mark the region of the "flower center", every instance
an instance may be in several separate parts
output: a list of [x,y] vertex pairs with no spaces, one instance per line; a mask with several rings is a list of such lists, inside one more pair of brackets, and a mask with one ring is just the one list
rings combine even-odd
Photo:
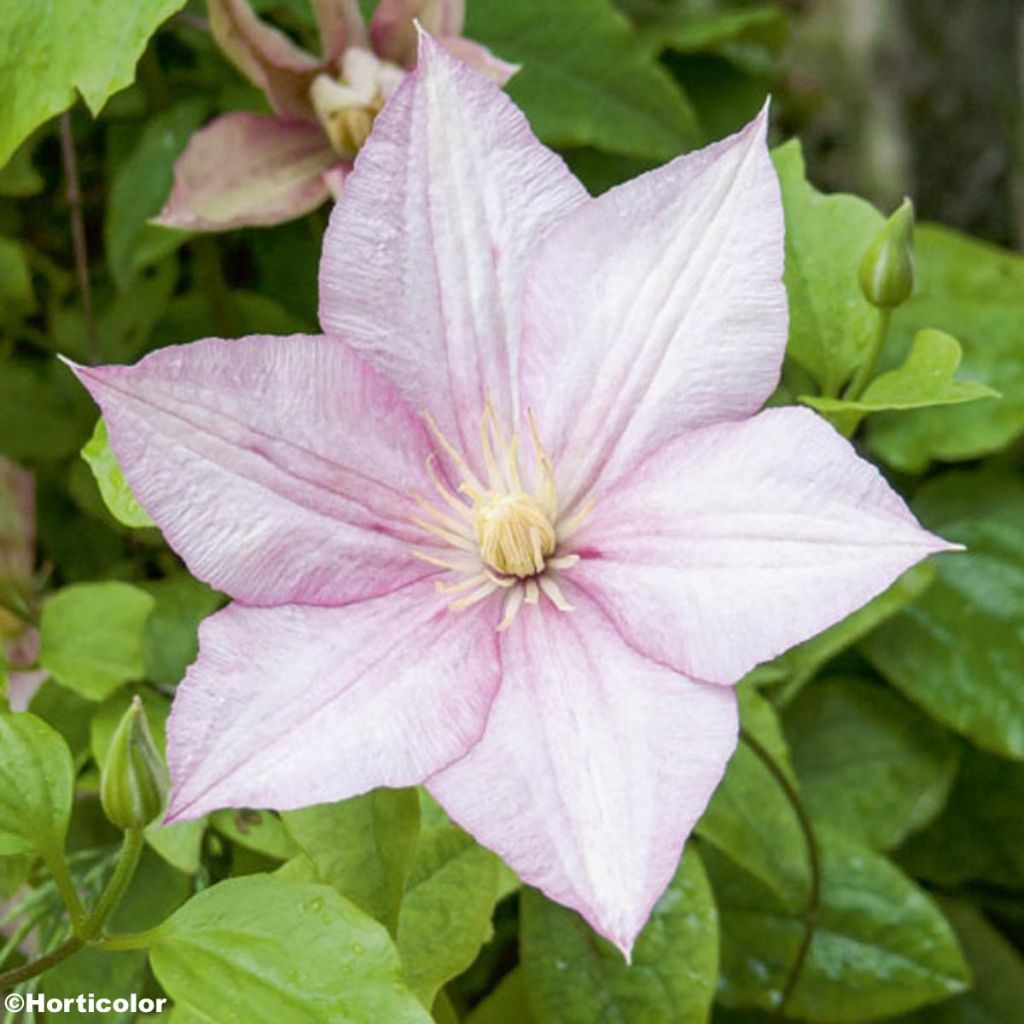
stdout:
[[482,559],[485,563],[501,573],[523,578],[544,572],[545,558],[553,553],[556,543],[555,530],[534,498],[522,492],[508,494],[488,492],[481,503],[473,505],[473,524]]
[[531,487],[525,486],[519,464],[520,437],[515,433],[507,442],[499,427],[493,407],[488,400],[480,422],[480,440],[486,483],[481,481],[463,457],[443,435],[430,415],[424,417],[428,427],[461,481],[453,492],[438,474],[436,453],[427,459],[427,470],[442,506],[417,494],[415,497],[429,518],[414,517],[412,521],[451,551],[433,552],[415,550],[414,556],[454,574],[435,583],[440,592],[465,594],[450,602],[449,607],[457,612],[500,590],[504,591],[504,615],[497,629],[507,629],[523,604],[537,604],[542,594],[560,611],[572,610],[558,583],[558,575],[579,562],[579,555],[565,550],[565,544],[589,512],[589,503],[566,516],[560,515],[552,462],[542,447],[532,415],[529,419],[534,449],[534,473]]
[[369,135],[376,116],[398,86],[405,74],[403,69],[378,57],[370,51],[355,46],[345,51],[342,57],[340,76],[336,79],[326,74],[317,75],[310,88],[310,99],[332,146],[339,155],[348,158],[354,157]]

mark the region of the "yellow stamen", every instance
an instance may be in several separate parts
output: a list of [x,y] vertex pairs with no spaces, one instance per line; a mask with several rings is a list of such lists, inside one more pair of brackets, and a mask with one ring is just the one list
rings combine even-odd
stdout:
[[418,494],[412,495],[426,515],[411,521],[457,552],[450,558],[415,550],[415,557],[462,578],[438,580],[435,585],[439,593],[464,595],[448,603],[453,612],[468,608],[500,590],[505,592],[499,630],[507,629],[524,605],[539,605],[542,594],[558,611],[572,611],[555,574],[572,568],[581,556],[559,549],[565,538],[581,525],[592,505],[588,501],[563,522],[557,522],[558,506],[553,463],[542,446],[538,426],[531,412],[526,413],[533,446],[532,487],[525,485],[519,462],[520,436],[503,434],[493,405],[488,397],[478,426],[485,486],[460,452],[450,443],[429,414],[423,414],[428,430],[460,479],[453,492],[433,452],[426,461],[427,475],[442,502],[441,506]]

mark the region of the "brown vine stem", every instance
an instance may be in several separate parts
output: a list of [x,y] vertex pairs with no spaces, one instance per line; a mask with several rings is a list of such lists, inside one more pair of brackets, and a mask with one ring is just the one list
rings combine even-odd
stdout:
[[90,362],[95,365],[101,361],[96,323],[94,313],[88,262],[88,252],[76,149],[73,135],[70,111],[66,111],[60,118],[61,152],[66,182],[66,196],[69,207],[75,266],[82,302],[87,346]]
[[817,926],[821,900],[821,864],[820,853],[811,820],[795,787],[770,752],[747,729],[741,729],[740,738],[759,759],[772,776],[788,800],[799,823],[806,847],[810,879],[807,903],[804,915],[805,923],[804,933],[775,1013],[777,1018],[785,1017],[792,996],[803,972]]

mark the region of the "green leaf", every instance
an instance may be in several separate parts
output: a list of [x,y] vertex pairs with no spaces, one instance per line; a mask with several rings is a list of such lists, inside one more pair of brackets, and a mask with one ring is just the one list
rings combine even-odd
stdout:
[[858,268],[862,256],[883,225],[885,219],[866,201],[848,194],[823,195],[807,182],[800,144],[793,140],[772,152],[782,191],[786,229],[786,256],[785,277],[790,309],[790,329],[787,353],[811,375],[825,396],[835,397],[863,359],[879,313],[863,298],[858,282]]
[[903,1018],[892,1024],[1005,1024],[1018,1018],[1024,1005],[1024,961],[1012,945],[968,902],[946,898],[939,900],[939,905],[952,925],[963,948],[973,979],[971,991],[946,1002]]
[[220,810],[210,815],[210,822],[217,831],[240,846],[273,859],[288,860],[301,852],[279,817],[272,812],[256,810]]
[[918,473],[933,459],[953,461],[972,459],[1001,449],[1024,433],[1024,360],[1020,355],[1024,337],[1024,257],[935,225],[922,225],[916,230],[917,288],[913,297],[894,316],[889,346],[894,355],[906,351],[913,336],[923,327],[938,327],[958,337],[963,349],[961,376],[998,390],[1004,398],[997,403],[972,404],[952,409],[914,411],[898,416],[882,415],[872,418],[867,438],[873,449],[895,468]]
[[958,750],[954,739],[891,691],[856,679],[829,679],[807,688],[786,711],[784,726],[805,804],[815,820],[831,825],[875,849],[886,850],[898,845],[907,835],[928,823],[944,807],[955,774]]
[[83,435],[95,414],[94,407],[68,370],[55,362],[45,366],[26,360],[11,358],[0,362],[0,453],[18,462],[60,459],[75,452],[82,445]]
[[535,1020],[529,1006],[525,974],[521,966],[517,966],[502,978],[497,985],[472,1011],[465,1019],[465,1024],[535,1024]]
[[470,836],[451,825],[423,829],[398,921],[397,943],[410,987],[427,1007],[431,1006],[438,991],[445,983],[468,968],[491,933],[491,915],[498,896],[498,861],[495,855],[477,844]]
[[523,108],[539,136],[551,146],[589,146],[630,156],[668,159],[695,145],[699,138],[694,110],[669,74],[641,44],[627,19],[604,0],[477,0],[467,6],[466,36],[484,43],[502,58],[522,65],[506,89],[513,100]]
[[[841,1024],[904,1012],[966,990],[968,974],[950,927],[930,899],[886,859],[843,835],[820,827],[817,832],[822,864],[822,898],[816,927],[807,959],[789,1004],[789,1014],[800,1019]],[[720,913],[723,933],[721,978],[717,997],[725,1006],[776,1009],[805,932],[804,908],[787,908],[771,890],[723,856],[710,851],[706,859]]]
[[29,140],[16,151],[6,164],[0,168],[0,197],[23,198],[36,195],[43,191],[45,184],[43,177],[34,166],[32,157],[36,140]]
[[419,834],[419,799],[416,789],[380,789],[339,803],[317,805],[281,814],[286,829],[313,866],[315,880],[332,886],[366,912],[384,924],[393,935],[397,929],[399,909],[415,853]]
[[291,882],[263,874],[225,881],[195,896],[157,930],[150,948],[150,963],[159,981],[178,1007],[196,1021],[219,1022],[231,1007],[243,1007],[246,1024],[279,1024],[283,1021],[302,1021],[311,1024],[431,1024],[430,1016],[404,984],[399,956],[385,929],[328,886]]
[[[916,334],[909,354],[899,368],[880,375],[869,384],[860,399],[855,401],[804,395],[799,400],[823,413],[853,413],[866,414],[888,410],[907,410],[934,406],[953,405],[985,398],[1000,398],[1000,393],[979,382],[954,378],[962,357],[961,345],[951,336],[935,329],[923,329]],[[859,417],[851,423],[854,428]]]
[[97,421],[91,438],[81,450],[81,455],[92,471],[107,509],[122,524],[133,528],[152,527],[156,524],[138,503],[125,480],[122,470],[109,446],[108,434],[105,422],[101,417]]
[[[185,874],[194,874],[199,870],[202,839],[205,829],[205,818],[166,825],[155,823],[145,829],[146,841],[163,859]],[[131,694],[121,690],[103,702],[93,714],[90,725],[90,746],[97,765],[102,770],[115,731],[131,701]],[[140,694],[157,749],[166,758],[166,720],[170,710],[170,700],[152,689],[143,689]]]
[[165,19],[183,6],[185,0],[151,0],[143,5],[131,0],[91,0],[87,5],[77,0],[58,0],[42,5],[15,0],[0,0],[0,22],[5,27],[0,37],[0,167],[35,127],[72,105],[77,89],[95,116],[110,96],[133,81],[136,64],[150,36]]
[[168,686],[175,685],[182,679],[188,666],[195,660],[198,653],[198,628],[201,621],[221,607],[224,598],[209,587],[186,574],[182,573],[157,581],[147,582],[141,585],[155,600],[155,607],[147,622],[143,642],[143,654],[146,678],[156,684]]
[[[741,741],[729,762],[725,775],[697,827],[697,835],[729,856],[790,904],[799,905],[805,898],[810,879],[805,841],[792,805],[776,779],[749,746]],[[739,688],[741,723],[769,752],[786,775],[793,779],[785,742],[772,706],[747,685]]]
[[938,581],[915,602],[865,639],[861,648],[874,666],[894,685],[936,719],[970,738],[976,745],[1007,757],[1024,758],[1024,689],[1021,685],[1021,652],[1024,648],[1024,483],[1014,477],[1001,478],[993,472],[958,472],[947,474],[922,487],[913,505],[924,524],[946,538],[966,544],[967,551],[937,557]]
[[35,307],[35,298],[30,270],[23,245],[11,239],[0,236],[0,323],[10,325],[17,323],[23,315],[33,312]]
[[104,228],[104,242],[110,269],[119,288],[128,287],[139,271],[173,252],[191,236],[191,232],[175,230],[147,223],[159,213],[171,189],[174,162],[203,121],[208,106],[205,100],[192,99],[179,104],[149,120],[130,156],[117,164],[112,175]]
[[1024,817],[1020,814],[1024,803],[1024,764],[1011,762],[965,747],[956,779],[945,811],[925,830],[911,837],[898,853],[901,864],[916,876],[943,886],[954,886],[970,881],[978,881],[1000,886],[1024,887]]
[[109,582],[75,584],[60,591],[45,604],[42,612],[40,664],[50,672],[57,681],[90,700],[102,701],[125,683],[143,676],[142,642],[146,623],[155,603],[151,596],[138,588],[121,582]]
[[1,713],[0,718],[0,856],[36,853],[49,859],[62,851],[69,821],[74,785],[74,770],[69,750],[61,736],[42,720],[29,713]]
[[577,914],[551,902],[534,890],[525,890],[522,897],[522,961],[530,1004],[538,1021],[548,1024],[592,1024],[597,1021],[641,1021],[645,1024],[703,1024],[708,1018],[717,980],[718,956],[717,914],[705,871],[697,852],[690,845],[673,880],[655,906],[635,946],[631,966],[627,966],[620,951],[595,935]]

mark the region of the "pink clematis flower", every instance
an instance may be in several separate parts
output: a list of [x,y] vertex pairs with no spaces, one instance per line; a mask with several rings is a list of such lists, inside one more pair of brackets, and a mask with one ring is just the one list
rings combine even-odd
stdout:
[[367,29],[355,0],[312,0],[321,38],[321,56],[316,57],[296,46],[284,33],[257,18],[246,0],[208,0],[211,30],[220,47],[244,75],[265,93],[275,116],[244,112],[225,114],[195,134],[175,166],[173,191],[156,222],[169,227],[201,231],[277,224],[304,215],[340,193],[356,154],[371,130],[373,119],[416,61],[416,19],[448,50],[502,86],[518,68],[493,56],[485,47],[461,37],[465,0],[381,0]]
[[885,481],[829,425],[805,408],[758,410],[776,384],[787,336],[782,211],[761,117],[738,134],[592,200],[498,89],[424,37],[418,63],[381,114],[338,203],[325,241],[320,280],[323,337],[210,339],[153,353],[133,367],[76,368],[106,416],[113,448],[136,495],[195,574],[236,599],[201,627],[201,652],[178,693],[169,725],[173,820],[229,805],[288,808],[349,797],[374,787],[425,783],[454,819],[552,898],[581,912],[595,929],[627,952],[677,866],[682,847],[720,778],[738,737],[734,683],[751,668],[845,616],[945,542],[925,532]]

